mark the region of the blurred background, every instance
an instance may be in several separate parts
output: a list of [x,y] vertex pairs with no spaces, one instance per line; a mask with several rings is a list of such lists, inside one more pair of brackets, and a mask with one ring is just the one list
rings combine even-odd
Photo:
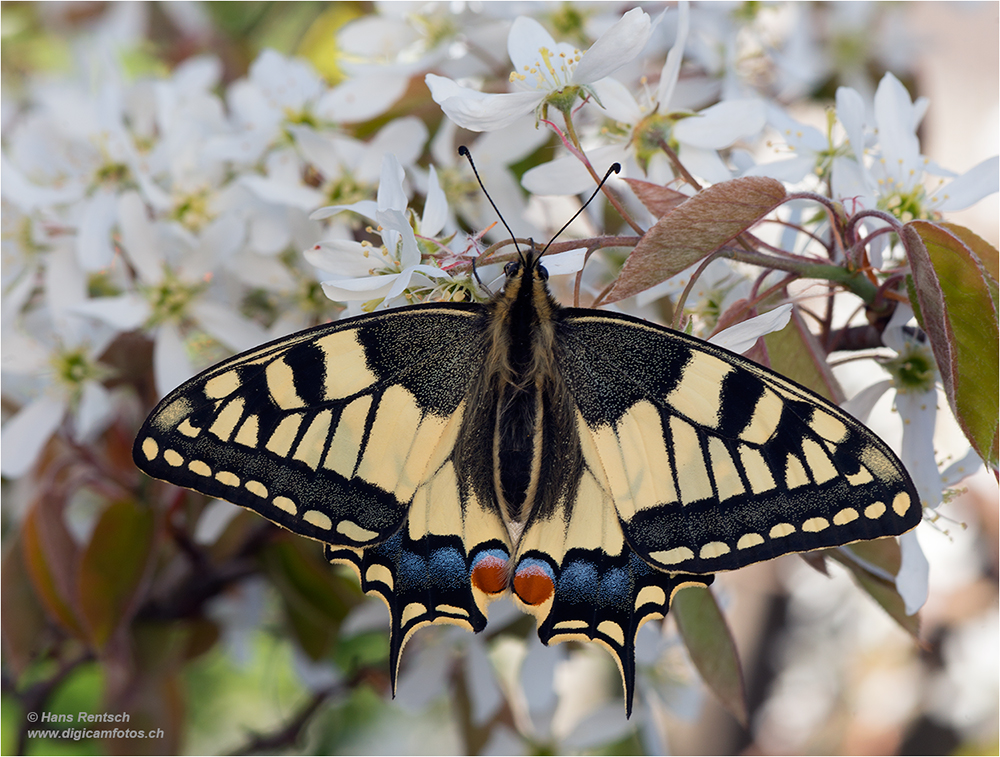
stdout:
[[[233,285],[254,291],[238,312],[256,332],[202,306],[206,326],[182,345],[194,368],[227,354],[218,344],[252,343],[337,316],[300,253],[332,234],[290,204],[274,212],[274,186],[233,181],[235,176],[281,177],[274,145],[291,142],[292,108],[345,82],[360,50],[386,55],[400,89],[388,107],[336,125],[342,136],[369,146],[393,120],[415,116],[431,136],[445,127],[422,79],[427,71],[447,73],[468,51],[455,27],[482,30],[503,70],[506,29],[517,14],[536,16],[551,30],[596,37],[586,19],[616,18],[630,6],[613,3],[118,3],[2,3],[3,275],[3,416],[5,425],[32,401],[54,372],[75,382],[73,391],[38,411],[36,426],[57,425],[68,408],[102,407],[93,435],[52,433],[29,455],[4,441],[2,606],[3,678],[1,751],[5,754],[222,753],[363,753],[996,754],[1000,748],[997,480],[983,470],[961,482],[918,536],[930,565],[929,597],[917,624],[905,631],[832,560],[822,566],[791,556],[721,576],[713,587],[740,652],[750,719],[745,729],[702,684],[670,619],[644,627],[640,647],[642,713],[625,721],[615,665],[602,649],[539,645],[532,622],[504,602],[491,607],[489,629],[477,637],[452,627],[425,629],[406,646],[396,699],[388,695],[386,611],[380,600],[361,596],[353,573],[325,564],[319,545],[280,531],[249,512],[142,480],[130,463],[131,440],[154,395],[153,355],[169,349],[168,326],[122,300],[114,338],[77,342],[56,323],[37,327],[35,306],[85,287],[87,297],[115,293],[115,273],[98,262],[70,282],[73,254],[62,238],[114,227],[113,211],[95,202],[64,217],[43,214],[75,180],[92,189],[127,162],[103,141],[103,114],[124,112],[137,150],[167,144],[163,113],[179,113],[164,159],[174,181],[164,202],[187,235],[160,244],[168,257],[186,246],[244,244],[228,253]],[[918,131],[925,156],[960,175],[996,152],[1000,133],[998,3],[713,3],[694,6],[692,25],[739,52],[737,59],[794,118],[821,128],[837,85],[853,86],[869,101],[886,70],[931,103]],[[201,176],[185,147],[219,127],[218,156],[257,134],[263,117],[247,83],[266,49],[303,63],[269,85],[285,94],[283,121],[250,158],[228,157]],[[131,712],[131,728],[163,728],[164,740],[26,738],[27,713],[115,712]],[[949,217],[996,245],[1000,239],[996,194]],[[207,234],[210,205],[251,208],[236,242],[223,226]],[[374,198],[374,187],[342,186],[341,202]],[[164,313],[181,290],[151,278],[145,291],[161,287]],[[935,441],[944,457],[962,446],[945,428]],[[423,142],[412,159],[416,177],[434,160]],[[517,177],[542,160],[532,153],[510,167]],[[720,78],[701,58],[684,71]],[[848,395],[866,385],[844,372]],[[114,245],[145,237],[122,229]],[[666,5],[642,4],[654,18]]]

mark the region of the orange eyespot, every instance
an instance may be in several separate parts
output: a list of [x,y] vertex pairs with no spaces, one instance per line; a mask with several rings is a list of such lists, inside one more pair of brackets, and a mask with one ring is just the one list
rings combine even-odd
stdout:
[[480,554],[475,558],[470,574],[472,584],[481,591],[487,594],[499,594],[507,590],[507,562],[508,556],[500,550],[489,550]]
[[526,604],[536,606],[542,604],[554,594],[554,575],[550,566],[544,562],[533,558],[525,558],[519,565],[515,573],[513,581],[513,588],[518,597]]

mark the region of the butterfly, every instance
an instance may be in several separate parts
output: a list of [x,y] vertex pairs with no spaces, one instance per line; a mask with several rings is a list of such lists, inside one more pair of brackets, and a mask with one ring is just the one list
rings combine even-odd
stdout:
[[819,395],[735,353],[627,314],[560,305],[550,293],[541,252],[533,246],[505,267],[505,286],[486,303],[423,303],[337,321],[281,338],[224,361],[181,385],[162,400],[143,425],[134,443],[133,460],[148,475],[241,505],[300,535],[321,541],[329,560],[354,566],[363,590],[383,597],[390,614],[390,676],[394,688],[403,646],[419,627],[444,622],[481,632],[490,601],[509,594],[520,609],[536,617],[541,641],[594,640],[610,650],[622,674],[627,714],[631,712],[635,680],[634,639],[644,621],[665,616],[676,593],[687,585],[709,586],[715,574],[783,555],[904,533],[920,522],[921,508],[915,487],[895,454],[865,426]]

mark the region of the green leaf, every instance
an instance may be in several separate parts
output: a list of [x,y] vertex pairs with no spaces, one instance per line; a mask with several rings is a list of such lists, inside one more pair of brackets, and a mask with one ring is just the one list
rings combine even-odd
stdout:
[[128,620],[135,608],[139,588],[153,555],[155,516],[150,508],[138,506],[132,500],[120,500],[109,505],[102,514],[80,561],[78,591],[80,610],[92,643],[100,650],[104,647],[118,628]]
[[953,229],[925,221],[914,221],[904,226],[902,234],[911,266],[914,288],[919,305],[920,322],[930,341],[949,403],[969,442],[981,457],[996,468],[998,464],[998,398],[1000,383],[997,356],[1000,349],[996,301],[996,283],[976,252],[963,240],[967,239],[995,263],[996,251],[966,229],[956,233]]
[[783,185],[774,179],[759,177],[744,177],[712,186],[683,202],[649,229],[631,253],[605,302],[614,302],[636,294],[665,280],[703,259],[752,226],[779,205],[786,195]]
[[270,543],[262,554],[265,571],[280,593],[293,632],[302,649],[314,660],[319,659],[335,648],[338,638],[340,625],[350,609],[362,599],[353,584],[346,583],[320,554],[314,543],[295,538],[287,538]]
[[814,391],[831,401],[838,404],[844,400],[843,390],[834,376],[826,359],[826,353],[816,337],[808,328],[798,309],[793,309],[789,324],[779,331],[768,334],[764,337],[772,369]]
[[735,643],[713,594],[708,588],[695,585],[679,590],[671,602],[671,610],[692,660],[706,684],[745,728],[748,723],[748,709],[742,672]]

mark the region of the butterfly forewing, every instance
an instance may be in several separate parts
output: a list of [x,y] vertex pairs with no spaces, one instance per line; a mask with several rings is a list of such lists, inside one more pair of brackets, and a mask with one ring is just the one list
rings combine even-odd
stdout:
[[863,425],[821,397],[737,355],[670,330],[622,315],[583,310],[563,310],[559,364],[597,455],[590,465],[602,467],[627,541],[650,564],[664,570],[695,573],[729,570],[776,556],[901,533],[918,524],[922,513],[914,486],[893,453]]
[[[383,542],[400,527],[420,485],[432,479],[451,454],[460,424],[460,408],[475,366],[480,308],[454,306],[360,317],[311,330],[269,344],[225,361],[176,389],[153,412],[138,435],[133,456],[147,474],[249,507],[290,530],[334,545],[357,547]],[[431,338],[448,333],[452,339]]]

